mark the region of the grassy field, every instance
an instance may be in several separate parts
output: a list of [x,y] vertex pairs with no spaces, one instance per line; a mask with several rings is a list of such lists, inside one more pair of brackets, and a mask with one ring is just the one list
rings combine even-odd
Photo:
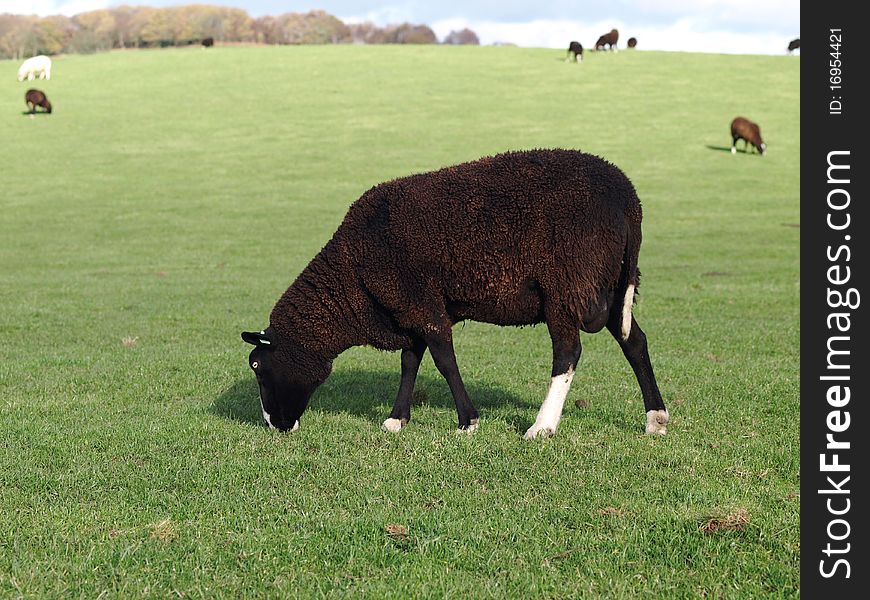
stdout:
[[[0,66],[0,597],[358,597],[371,598],[778,597],[799,595],[799,58],[632,52],[591,54],[581,66],[565,64],[560,50],[477,47],[327,46],[130,51],[56,58],[51,81],[38,83],[56,107],[53,115],[28,118],[12,60]],[[641,297],[635,313],[649,336],[651,355],[671,417],[668,437],[645,437],[643,401],[629,366],[608,333],[583,337],[584,352],[557,437],[529,442],[521,440],[547,390],[551,356],[546,327],[504,328],[467,322],[454,330],[459,364],[483,421],[475,436],[457,435],[452,398],[428,355],[421,369],[413,422],[398,435],[379,431],[398,386],[399,356],[359,347],[344,353],[292,436],[266,430],[239,331],[264,328],[273,303],[335,230],[351,201],[380,181],[512,149],[572,147],[605,157],[625,170],[637,188],[645,210]],[[739,114],[761,123],[768,155],[730,154],[729,121]]]

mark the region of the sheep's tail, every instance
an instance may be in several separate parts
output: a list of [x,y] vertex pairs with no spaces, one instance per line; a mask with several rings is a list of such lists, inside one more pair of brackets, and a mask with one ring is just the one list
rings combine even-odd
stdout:
[[629,218],[629,222],[626,242],[616,297],[621,299],[620,331],[623,341],[630,336],[632,321],[632,309],[637,288],[640,281],[640,273],[637,266],[641,240],[640,222]]

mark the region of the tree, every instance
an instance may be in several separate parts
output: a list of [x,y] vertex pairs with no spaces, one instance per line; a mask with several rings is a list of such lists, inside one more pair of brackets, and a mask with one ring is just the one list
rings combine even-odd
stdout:
[[279,43],[294,44],[319,44],[348,42],[352,40],[349,28],[341,21],[335,17],[321,10],[313,10],[306,13],[287,13],[277,16]]
[[76,27],[68,16],[54,15],[39,20],[35,23],[34,31],[36,46],[34,50],[34,54],[41,54],[52,55],[61,53],[66,47],[76,29]]
[[108,10],[96,10],[75,15],[72,20],[77,28],[68,45],[76,52],[92,52],[109,50],[114,46],[117,26],[115,16]]
[[479,45],[480,43],[478,36],[472,30],[465,28],[458,31],[455,30],[450,32],[445,38],[443,42],[445,44],[462,45]]
[[277,19],[272,16],[264,16],[258,18],[253,21],[252,28],[255,42],[265,44],[277,44],[279,40],[279,25]]

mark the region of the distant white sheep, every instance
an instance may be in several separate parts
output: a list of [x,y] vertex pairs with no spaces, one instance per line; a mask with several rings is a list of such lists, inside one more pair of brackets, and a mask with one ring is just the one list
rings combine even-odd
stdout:
[[26,79],[30,81],[37,78],[50,80],[51,76],[51,60],[48,56],[40,55],[25,60],[19,68],[18,73],[18,81],[23,81]]

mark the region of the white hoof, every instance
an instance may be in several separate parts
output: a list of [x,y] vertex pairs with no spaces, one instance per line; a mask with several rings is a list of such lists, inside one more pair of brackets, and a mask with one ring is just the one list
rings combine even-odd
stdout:
[[526,431],[523,439],[530,440],[540,437],[551,437],[555,435],[555,427],[535,423],[535,424]]
[[383,431],[393,432],[397,432],[401,430],[407,423],[407,421],[403,419],[387,418],[383,423],[381,427]]
[[736,148],[732,146],[731,151],[732,154],[736,154]]
[[479,419],[472,419],[469,426],[465,429],[458,429],[458,433],[467,434],[469,435],[474,433],[479,427]]
[[651,410],[647,412],[646,434],[653,434],[666,435],[667,431],[667,425],[669,421],[669,414],[667,410]]

